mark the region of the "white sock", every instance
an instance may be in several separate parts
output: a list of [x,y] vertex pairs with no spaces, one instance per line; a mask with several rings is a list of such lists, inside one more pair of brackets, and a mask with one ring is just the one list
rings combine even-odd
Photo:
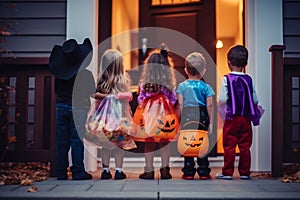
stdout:
[[108,174],[110,171],[110,169],[108,168],[103,168],[103,171],[106,171]]
[[121,172],[122,172],[122,168],[116,168],[116,171]]

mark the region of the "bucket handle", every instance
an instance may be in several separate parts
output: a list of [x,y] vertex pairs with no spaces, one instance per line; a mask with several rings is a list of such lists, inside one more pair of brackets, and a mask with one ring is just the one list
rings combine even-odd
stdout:
[[205,128],[205,125],[202,123],[198,121],[188,121],[190,122],[186,122],[183,126],[183,128],[191,124],[199,124]]

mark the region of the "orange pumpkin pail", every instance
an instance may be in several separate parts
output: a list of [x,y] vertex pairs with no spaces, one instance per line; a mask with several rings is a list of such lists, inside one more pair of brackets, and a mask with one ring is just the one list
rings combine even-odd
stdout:
[[184,129],[184,127],[185,127],[192,123],[197,123],[203,125],[199,122],[195,121],[191,121],[191,122],[186,123],[180,131],[177,143],[177,147],[179,154],[180,152],[183,156],[192,157],[202,157],[206,155],[208,151],[209,147],[209,142],[208,131],[204,130],[190,129]]
[[154,97],[149,98],[140,103],[137,108],[134,114],[133,120],[137,128],[137,133],[135,137],[135,141],[145,141],[146,138],[152,138],[156,141],[159,141],[161,139],[165,139],[172,140],[176,138],[179,127],[179,119],[173,106],[169,101],[166,96],[162,94],[159,94]]

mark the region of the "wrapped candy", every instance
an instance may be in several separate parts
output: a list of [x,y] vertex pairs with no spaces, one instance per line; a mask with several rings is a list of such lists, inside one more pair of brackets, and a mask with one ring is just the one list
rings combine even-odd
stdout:
[[87,119],[85,139],[93,143],[98,146],[107,148],[112,149],[118,147],[127,150],[133,149],[137,147],[132,137],[134,133],[133,123],[131,110],[127,100],[115,98],[117,96],[110,95],[103,99],[100,103],[96,101],[92,107]]

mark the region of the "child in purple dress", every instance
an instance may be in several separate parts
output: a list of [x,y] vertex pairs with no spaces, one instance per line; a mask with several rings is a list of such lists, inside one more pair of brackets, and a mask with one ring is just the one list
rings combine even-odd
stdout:
[[[138,101],[140,104],[144,99],[152,98],[159,94],[164,94],[173,106],[177,102],[175,90],[176,85],[174,72],[173,69],[173,63],[167,51],[163,49],[164,50],[154,50],[148,57],[144,66],[142,76],[140,82]],[[169,163],[170,159],[170,151],[171,151],[169,143],[170,141],[166,139],[162,139],[156,142],[153,138],[150,137],[146,138],[136,138],[136,141],[145,142],[145,161],[146,165],[144,169],[144,173],[139,176],[140,179],[154,179],[154,170],[153,161],[155,149],[157,142],[160,150],[162,165],[160,169],[161,179],[170,179],[173,177],[170,173]]]

